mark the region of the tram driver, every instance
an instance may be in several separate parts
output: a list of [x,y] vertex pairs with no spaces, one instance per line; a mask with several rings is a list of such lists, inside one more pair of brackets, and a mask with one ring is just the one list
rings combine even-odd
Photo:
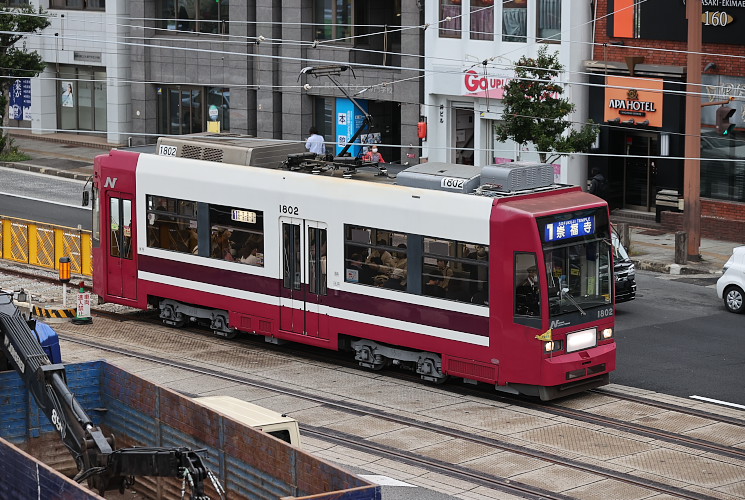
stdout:
[[522,315],[535,316],[539,315],[540,293],[539,283],[536,265],[531,265],[524,271],[528,274],[523,282],[516,287],[516,313]]

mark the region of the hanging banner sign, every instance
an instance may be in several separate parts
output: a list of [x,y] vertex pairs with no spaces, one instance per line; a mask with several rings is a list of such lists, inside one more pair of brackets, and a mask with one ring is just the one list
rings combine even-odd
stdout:
[[[364,121],[364,115],[354,104],[351,100],[344,98],[336,98],[336,105],[337,116],[336,125],[336,153],[338,154],[361,126]],[[361,146],[357,145],[352,145],[348,151],[353,157],[358,156],[361,150]],[[361,108],[368,112],[368,101],[363,99],[361,100],[356,100]],[[359,143],[359,137],[355,142]]]
[[9,118],[15,120],[22,120],[31,121],[31,82],[29,78],[21,78],[13,81],[10,91],[9,114]]

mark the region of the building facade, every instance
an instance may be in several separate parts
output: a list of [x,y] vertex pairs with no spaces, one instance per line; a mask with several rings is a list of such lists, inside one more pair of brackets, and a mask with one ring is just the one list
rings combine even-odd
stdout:
[[[367,115],[370,125],[360,140],[379,143],[385,160],[416,162],[420,155],[417,126],[423,90],[421,52],[423,11],[419,3],[388,0],[373,2],[346,0],[113,0],[34,0],[31,4],[48,9],[52,25],[30,41],[29,48],[39,50],[49,67],[41,76],[18,84],[30,86],[29,113],[16,122],[38,133],[65,131],[105,135],[111,144],[151,144],[160,136],[214,131],[304,142],[312,125],[319,128],[331,153],[340,151]],[[303,73],[305,67],[343,66],[337,74]],[[350,151],[361,154],[361,146]]]
[[[589,105],[591,118],[602,124],[598,151],[590,159],[590,166],[599,168],[610,182],[610,207],[650,212],[656,210],[659,191],[676,193],[682,197],[684,192],[685,106],[686,85],[690,68],[686,68],[687,26],[685,2],[648,2],[636,3],[631,0],[599,0],[595,49],[585,69],[592,74]],[[694,70],[702,73],[701,100],[701,179],[702,235],[742,241],[745,233],[745,79],[745,41],[740,27],[745,20],[745,7],[736,2],[715,1],[702,1],[702,65]],[[729,120],[735,129],[726,134],[717,129],[717,111],[723,104],[735,110]],[[677,228],[682,227],[682,213],[662,212],[662,222]]]
[[39,36],[27,37],[25,41],[29,50],[37,50],[48,66],[37,78],[21,79],[13,83],[23,95],[15,110],[11,110],[12,125],[31,129],[34,133],[45,134],[65,131],[105,136],[112,145],[125,143],[131,130],[131,112],[129,48],[126,38],[129,29],[128,2],[97,0],[33,0],[29,2],[14,1],[11,6],[31,5],[35,8],[41,7],[48,12],[50,24]]
[[[288,140],[306,140],[311,125],[317,127],[326,140],[329,152],[338,152],[352,136],[367,112],[372,123],[362,139],[379,143],[386,161],[419,158],[417,126],[422,84],[418,81],[421,30],[408,27],[420,25],[422,13],[415,3],[386,0],[377,3],[348,0],[293,0],[230,0],[136,0],[129,3],[132,17],[141,23],[132,30],[132,77],[133,131],[135,136],[206,132],[217,121],[222,132]],[[337,71],[302,72],[307,68],[318,68],[342,65]],[[352,148],[354,155],[362,148]]]
[[[584,63],[591,53],[592,27],[592,10],[589,2],[562,2],[558,0],[520,0],[501,2],[490,0],[431,0],[427,2],[426,17],[428,28],[425,32],[425,102],[422,113],[427,120],[427,139],[424,145],[424,154],[431,161],[444,161],[471,164],[478,166],[516,160],[539,161],[532,143],[521,148],[513,142],[502,143],[495,138],[494,125],[502,118],[504,85],[514,76],[514,64],[522,55],[535,56],[541,46],[547,45],[549,53],[558,52],[558,60],[565,68],[560,78],[564,84],[564,96],[577,107],[568,119],[579,125],[587,121],[588,88],[584,74]],[[555,177],[557,182],[584,185],[587,177],[586,156],[572,155],[556,160]]]

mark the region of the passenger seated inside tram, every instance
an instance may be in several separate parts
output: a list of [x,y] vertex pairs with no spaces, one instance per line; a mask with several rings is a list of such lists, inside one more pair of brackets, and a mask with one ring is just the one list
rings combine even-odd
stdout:
[[367,264],[366,264],[361,252],[353,252],[347,261],[347,281],[351,283],[360,283],[364,285],[372,285],[375,275],[375,271]]
[[443,278],[439,286],[443,289],[443,296],[446,296],[448,293],[452,278],[454,273],[448,262],[439,258],[437,261],[437,267],[441,274]]
[[445,291],[442,287],[443,277],[441,270],[436,269],[424,274],[425,283],[423,289],[423,294],[430,296],[444,298],[445,296]]
[[[373,248],[366,262],[366,264],[375,272],[374,283],[377,286],[383,286],[393,272],[395,262],[393,257],[388,250],[379,248]],[[378,246],[385,246],[388,244],[383,240],[378,240]]]
[[260,264],[260,260],[257,254],[258,249],[255,247],[244,246],[239,261],[245,264],[258,266]]
[[399,290],[406,290],[407,285],[408,263],[405,244],[401,243],[397,247],[402,250],[395,253],[393,269],[389,278],[384,285],[388,288]]

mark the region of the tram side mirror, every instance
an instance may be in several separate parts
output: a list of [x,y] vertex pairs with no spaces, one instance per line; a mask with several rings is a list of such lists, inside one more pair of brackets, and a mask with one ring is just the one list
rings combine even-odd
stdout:
[[83,191],[82,200],[82,206],[87,206],[89,205],[90,195],[89,191],[85,190]]

